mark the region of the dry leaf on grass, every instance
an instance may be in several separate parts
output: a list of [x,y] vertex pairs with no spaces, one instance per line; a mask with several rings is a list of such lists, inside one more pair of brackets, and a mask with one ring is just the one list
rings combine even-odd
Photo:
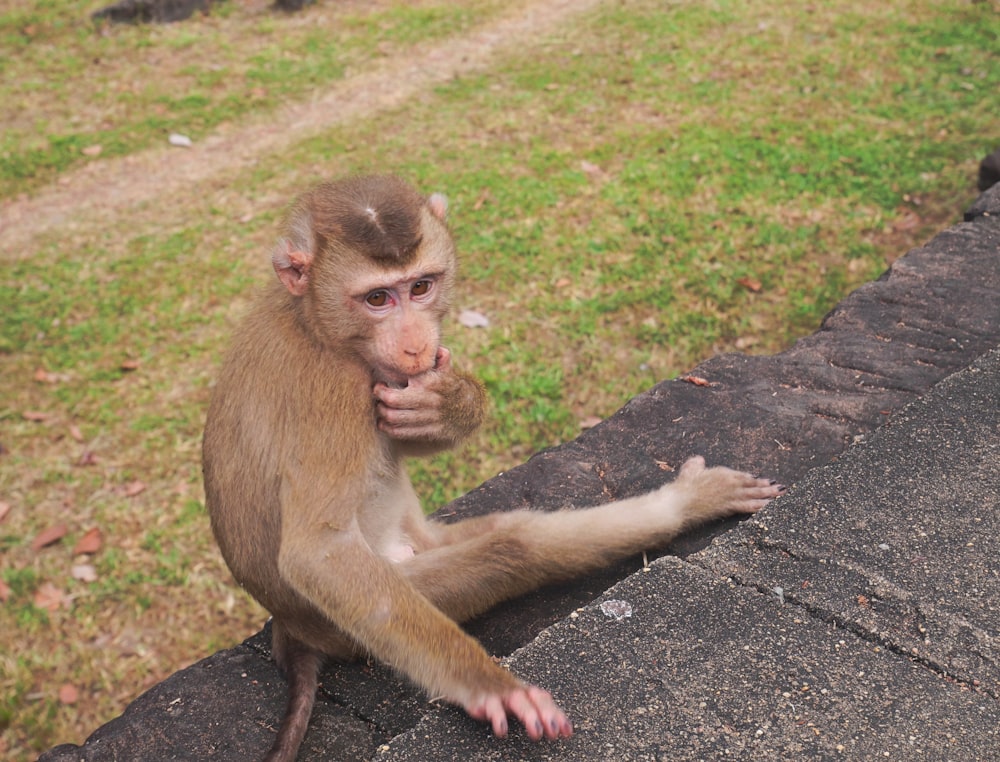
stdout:
[[79,696],[79,692],[76,686],[67,682],[59,688],[58,695],[59,702],[64,705],[71,705],[77,703]]
[[78,466],[91,466],[96,465],[99,461],[98,457],[92,450],[86,450],[81,455],[77,463]]
[[762,291],[762,283],[757,279],[750,277],[743,277],[738,279],[737,278],[737,283],[747,289],[755,293]]
[[0,522],[2,522],[11,511],[11,506],[8,502],[0,501]]
[[96,568],[90,564],[78,564],[71,567],[71,575],[73,579],[83,582],[95,582],[98,578]]
[[458,322],[465,327],[474,328],[482,328],[489,327],[490,323],[489,318],[482,313],[474,310],[462,310],[458,316]]
[[68,527],[65,523],[61,523],[48,527],[40,532],[31,543],[31,547],[33,551],[37,552],[43,548],[60,540],[68,533]]
[[33,422],[45,422],[51,418],[51,414],[39,411],[23,411],[22,416],[25,420]]
[[65,593],[50,582],[46,582],[41,585],[35,593],[33,600],[35,606],[53,613],[68,602]]
[[95,527],[87,531],[78,541],[75,546],[73,551],[74,555],[88,555],[96,553],[100,550],[103,544],[103,534],[99,528]]
[[4,580],[0,579],[0,602],[5,603],[9,599],[11,594],[11,590],[8,584]]
[[122,489],[123,493],[126,497],[133,497],[142,493],[146,488],[146,484],[139,480],[135,480],[124,485]]

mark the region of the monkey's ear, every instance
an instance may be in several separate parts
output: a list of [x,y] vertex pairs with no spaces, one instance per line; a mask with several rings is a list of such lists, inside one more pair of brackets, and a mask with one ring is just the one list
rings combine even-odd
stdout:
[[309,279],[309,271],[313,256],[310,252],[304,252],[293,249],[290,241],[284,239],[277,247],[272,255],[272,264],[279,279],[290,293],[295,296],[303,296],[306,292]]
[[433,215],[440,220],[445,222],[448,208],[448,202],[447,197],[440,193],[434,193],[429,198],[427,202],[429,208]]

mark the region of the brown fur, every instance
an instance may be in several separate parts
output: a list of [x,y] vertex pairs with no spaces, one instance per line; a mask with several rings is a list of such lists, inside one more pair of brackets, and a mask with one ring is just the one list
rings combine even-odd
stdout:
[[729,513],[755,511],[781,490],[767,482],[723,468],[706,469],[699,458],[686,464],[676,482],[648,495],[582,511],[547,513],[520,511],[474,519],[449,526],[426,521],[405,472],[403,457],[451,446],[478,427],[486,398],[479,383],[451,369],[450,353],[440,345],[440,324],[454,289],[455,249],[443,220],[444,200],[436,195],[426,200],[397,179],[374,177],[324,184],[303,195],[293,206],[273,259],[279,279],[259,297],[236,335],[214,391],[206,423],[203,454],[206,498],[215,537],[236,579],[273,614],[274,657],[290,679],[289,707],[268,760],[292,761],[308,725],[321,657],[349,658],[366,652],[398,669],[434,695],[449,698],[505,736],[508,714],[514,715],[532,738],[569,736],[572,726],[547,692],[525,684],[499,666],[456,624],[502,601],[554,580],[564,579],[666,541],[689,525]]

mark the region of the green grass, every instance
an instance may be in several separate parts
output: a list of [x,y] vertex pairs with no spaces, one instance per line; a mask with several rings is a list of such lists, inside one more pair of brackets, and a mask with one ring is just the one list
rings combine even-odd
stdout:
[[[40,230],[28,252],[5,252],[0,288],[0,499],[12,508],[0,527],[0,577],[11,590],[0,619],[12,647],[0,654],[0,756],[27,760],[54,743],[79,740],[155,680],[259,627],[262,614],[233,586],[206,531],[198,458],[205,403],[228,337],[255,286],[271,276],[266,256],[282,208],[300,188],[318,179],[354,172],[392,171],[448,196],[462,267],[456,306],[486,313],[491,327],[474,330],[449,322],[446,340],[459,364],[483,378],[491,399],[491,420],[468,445],[411,467],[419,493],[434,508],[546,447],[576,437],[582,420],[610,414],[633,395],[721,351],[775,352],[814,330],[828,309],[896,257],[954,221],[973,198],[976,163],[995,147],[1000,23],[993,5],[960,1],[875,4],[851,0],[778,8],[766,2],[643,2],[606,3],[541,41],[518,42],[486,70],[463,73],[400,106],[329,128],[183,194],[138,207],[108,224]],[[162,144],[171,130],[202,137],[279,122],[285,104],[308,101],[387,55],[444,43],[510,11],[501,3],[320,3],[289,17],[228,0],[207,16],[164,27],[93,27],[78,4],[51,2],[16,2],[0,15],[0,200],[45,192],[63,176]],[[72,580],[73,543],[94,525],[105,533],[105,547],[91,559],[98,582]],[[47,581],[66,591],[72,604],[52,613],[35,607],[32,596]],[[59,520],[71,525],[67,538],[37,553],[29,549],[35,534]],[[81,702],[63,707],[56,693],[65,681],[81,687]],[[123,488],[137,479],[147,488],[130,497]],[[44,421],[27,420],[28,410],[49,414]]]

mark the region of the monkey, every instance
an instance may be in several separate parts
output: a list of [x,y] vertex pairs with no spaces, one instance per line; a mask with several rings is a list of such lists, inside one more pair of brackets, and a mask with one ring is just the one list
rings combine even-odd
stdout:
[[698,455],[685,461],[674,481],[646,495],[579,510],[514,510],[448,523],[426,519],[406,472],[404,459],[451,448],[478,428],[486,414],[486,393],[478,380],[454,368],[451,353],[442,343],[441,326],[456,291],[456,247],[446,221],[447,201],[440,193],[425,197],[399,177],[375,175],[324,182],[300,195],[291,205],[271,259],[277,278],[259,294],[236,331],[211,395],[204,431],[202,460],[206,503],[214,536],[234,577],[271,615],[272,655],[288,680],[288,705],[266,761],[293,761],[309,724],[323,660],[375,657],[435,696],[446,698],[503,738],[513,717],[531,740],[567,738],[573,724],[548,691],[521,680],[492,660],[458,625],[499,602],[663,544],[690,526],[734,513],[754,513],[785,489],[774,482],[722,467],[709,468]]

